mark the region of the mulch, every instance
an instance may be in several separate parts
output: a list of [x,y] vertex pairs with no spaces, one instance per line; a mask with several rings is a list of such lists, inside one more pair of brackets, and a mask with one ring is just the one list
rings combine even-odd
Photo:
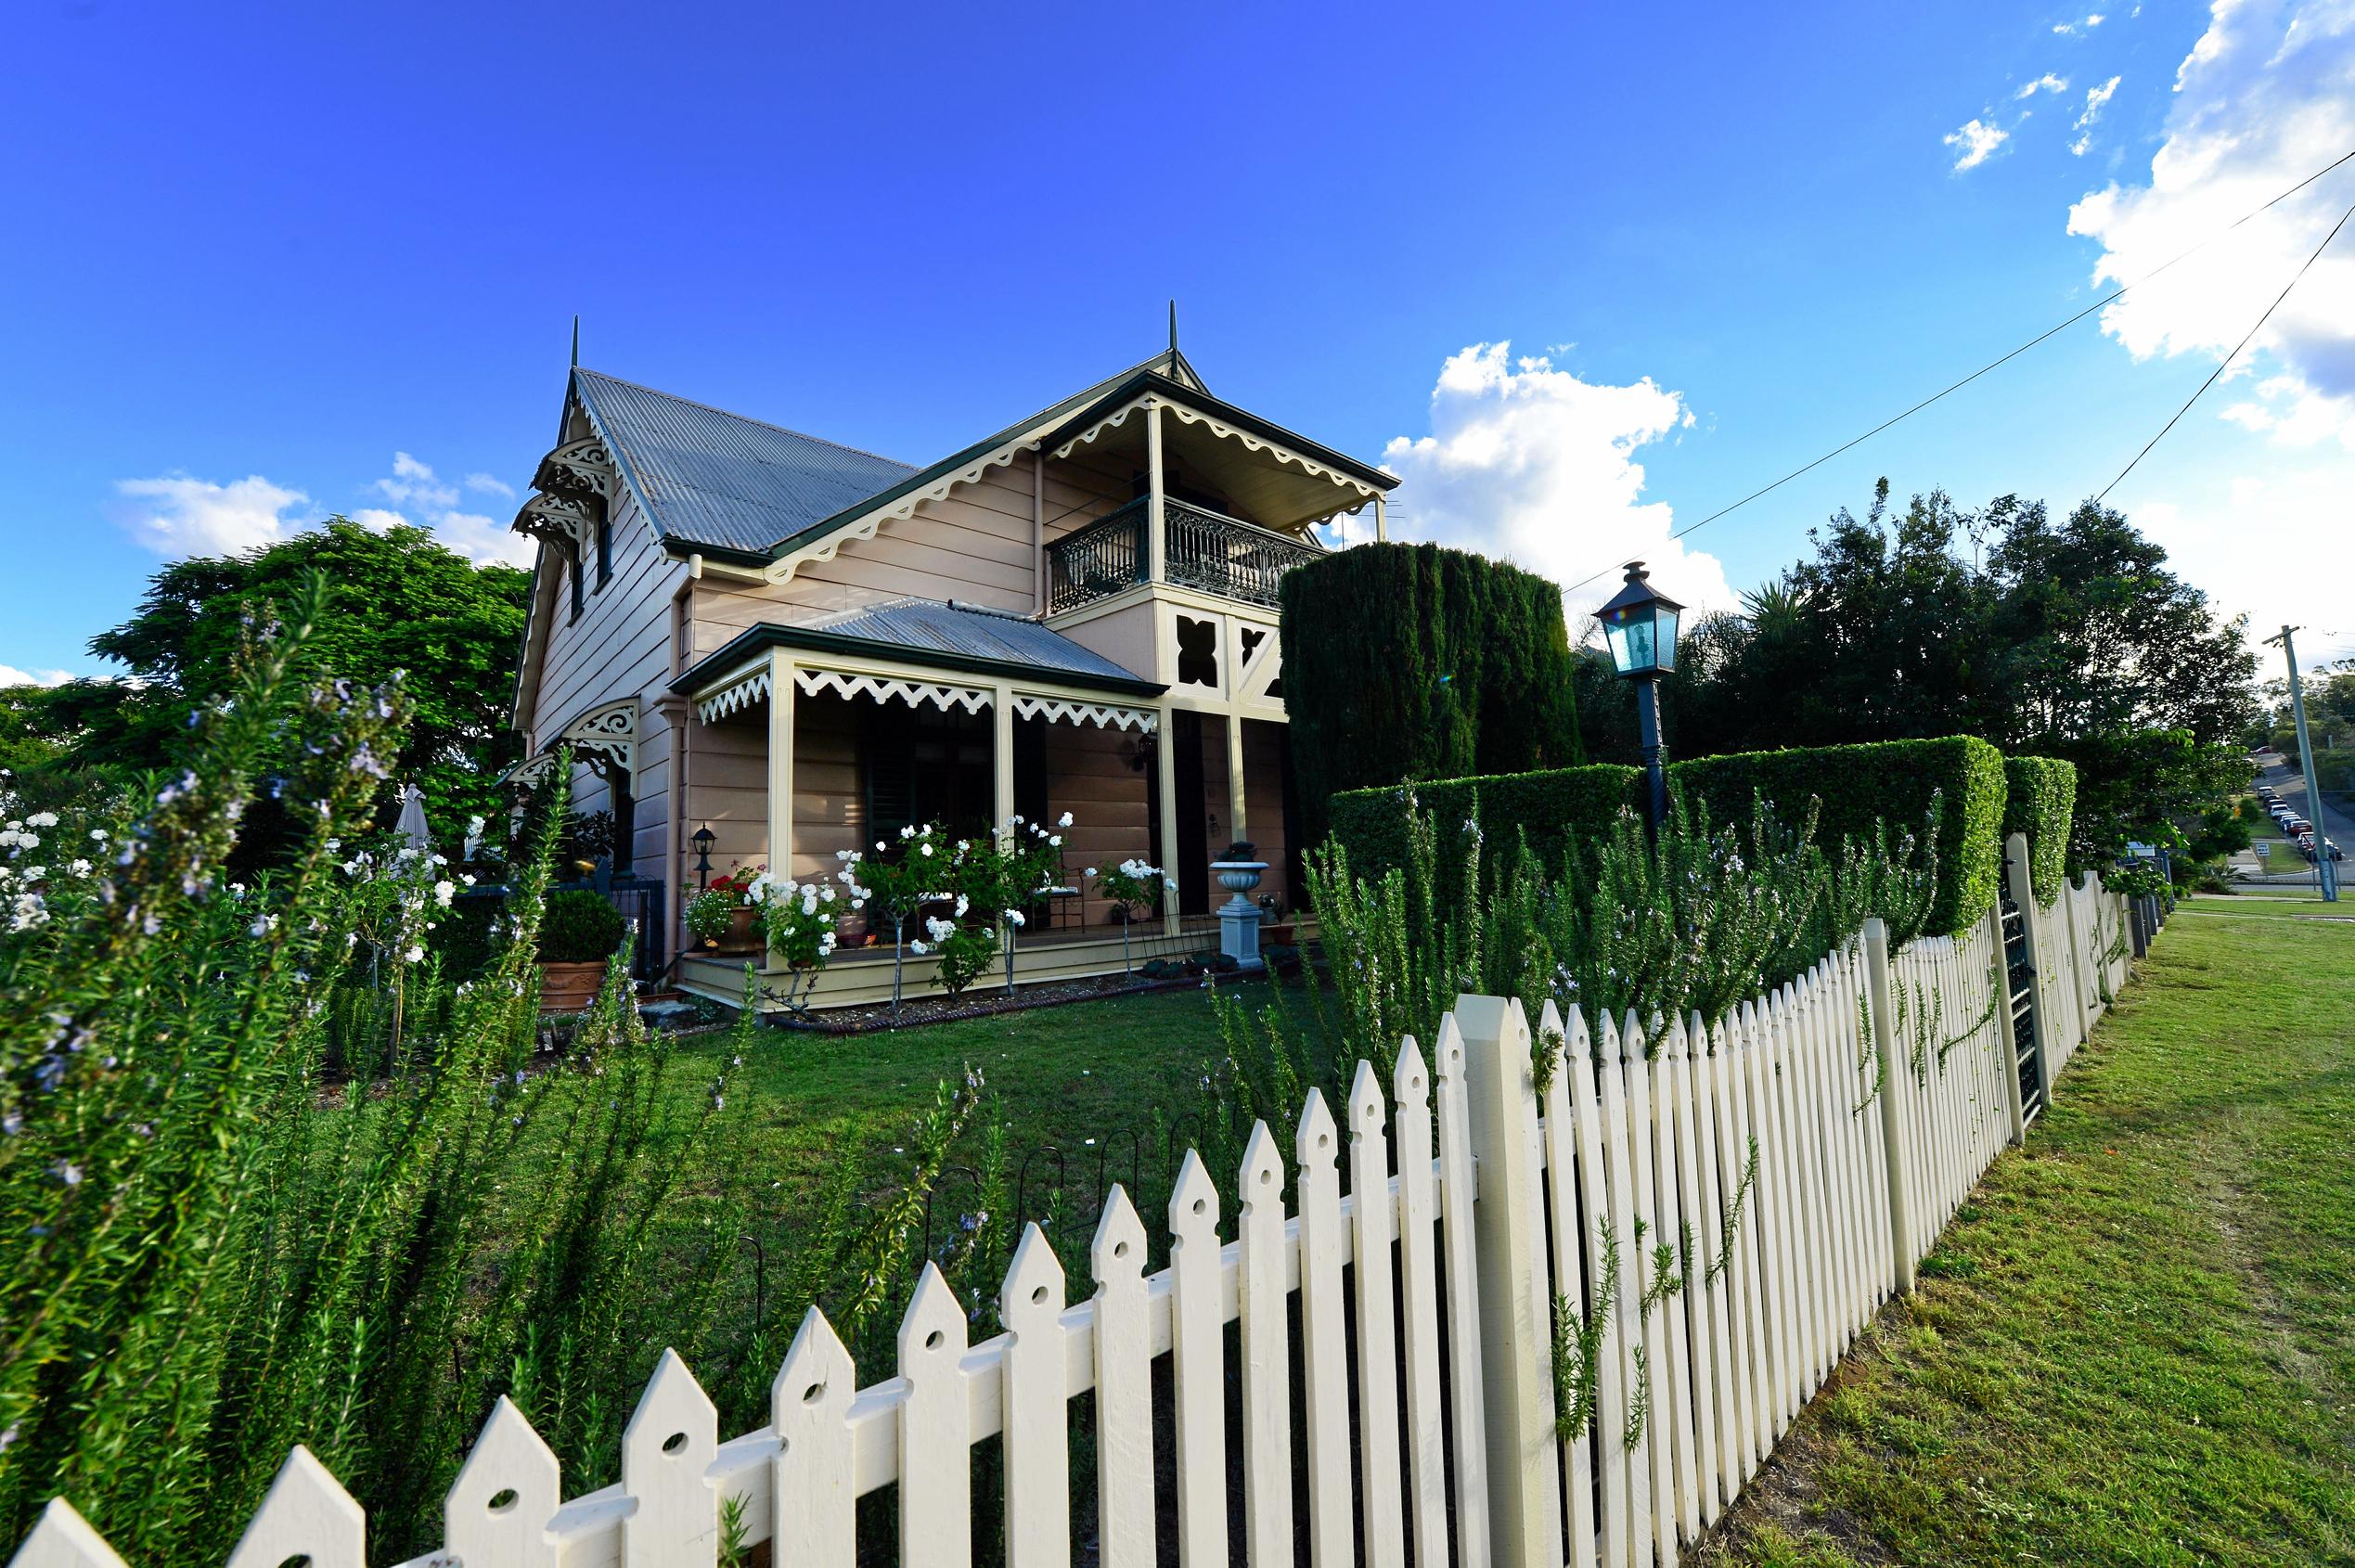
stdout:
[[772,1027],[832,1035],[854,1035],[905,1029],[1117,996],[1204,987],[1209,984],[1232,985],[1262,980],[1265,971],[1149,979],[1139,976],[1101,976],[1024,985],[1010,996],[1000,990],[981,997],[934,996],[907,998],[894,1012],[888,1003],[830,1009],[804,1019],[772,1014],[765,1021]]

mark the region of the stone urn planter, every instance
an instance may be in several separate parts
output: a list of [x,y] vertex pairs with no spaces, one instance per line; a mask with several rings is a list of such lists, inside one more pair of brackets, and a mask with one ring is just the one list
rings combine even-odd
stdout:
[[1229,901],[1217,909],[1221,933],[1221,952],[1233,958],[1240,968],[1249,970],[1260,967],[1262,912],[1248,895],[1258,884],[1269,863],[1258,860],[1225,859],[1210,863],[1218,884],[1231,893]]
[[586,1010],[596,999],[601,988],[607,967],[602,961],[581,962],[543,962],[540,967],[542,980],[540,1003],[543,1012],[575,1013]]

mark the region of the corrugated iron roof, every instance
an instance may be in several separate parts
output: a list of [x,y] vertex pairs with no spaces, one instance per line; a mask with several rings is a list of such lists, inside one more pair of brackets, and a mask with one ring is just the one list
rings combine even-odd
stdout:
[[600,435],[611,444],[650,512],[652,524],[663,537],[745,553],[765,553],[780,541],[897,483],[918,470],[910,465],[754,420],[586,369],[573,370],[574,382]]
[[1011,613],[959,603],[908,598],[874,604],[809,623],[812,630],[878,643],[900,650],[1027,666],[1046,673],[1089,681],[1110,679],[1131,683],[1146,679],[1036,621]]

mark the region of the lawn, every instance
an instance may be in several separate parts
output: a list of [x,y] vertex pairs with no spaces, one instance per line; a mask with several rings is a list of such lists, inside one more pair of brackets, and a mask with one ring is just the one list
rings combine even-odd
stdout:
[[[679,1171],[679,1186],[650,1229],[649,1292],[628,1307],[650,1368],[663,1343],[679,1348],[740,1428],[756,1420],[757,1400],[809,1296],[793,1286],[796,1266],[830,1254],[821,1233],[856,1227],[908,1189],[917,1156],[915,1129],[943,1091],[980,1075],[983,1101],[934,1189],[931,1215],[893,1255],[911,1267],[920,1253],[941,1260],[954,1282],[990,1302],[1014,1231],[1002,1224],[990,1230],[987,1266],[964,1266],[968,1215],[1048,1223],[1079,1296],[1087,1293],[1086,1250],[1104,1185],[1126,1183],[1152,1227],[1190,1135],[1199,1073],[1221,1052],[1211,992],[1194,986],[863,1035],[837,1036],[775,1028],[758,1030],[739,1065],[731,1029],[693,1035],[680,1043],[663,1081],[675,1110],[647,1157]],[[883,1317],[858,1344],[866,1378],[888,1375],[890,1334],[912,1277],[887,1283]],[[559,1180],[571,1162],[552,1120],[531,1155],[534,1166]],[[685,1138],[723,1073],[728,1079],[724,1104],[694,1143]],[[981,1185],[996,1143],[1006,1184],[993,1203]],[[845,1309],[841,1280],[817,1296],[831,1317]],[[1248,980],[1226,988],[1255,1006],[1267,983]],[[995,1330],[984,1313],[975,1334]]]
[[1918,1294],[1891,1307],[1812,1405],[1719,1534],[1712,1560],[1733,1564],[2355,1562],[2355,923],[2313,917],[2313,906],[2250,898],[2200,898],[2177,913],[2117,1007],[2066,1073],[2026,1150],[2004,1155],[1926,1264]]

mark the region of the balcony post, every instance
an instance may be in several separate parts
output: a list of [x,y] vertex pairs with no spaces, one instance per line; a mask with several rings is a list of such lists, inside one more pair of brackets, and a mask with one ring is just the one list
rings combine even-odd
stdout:
[[[771,650],[766,806],[768,842],[766,860],[773,880],[783,881],[792,877],[792,830],[794,778],[793,753],[795,691],[794,666],[790,655],[783,649]],[[765,952],[761,966],[766,969],[774,958],[774,952]]]
[[1147,405],[1148,491],[1148,544],[1150,569],[1149,582],[1165,582],[1165,521],[1162,406],[1157,400]]

